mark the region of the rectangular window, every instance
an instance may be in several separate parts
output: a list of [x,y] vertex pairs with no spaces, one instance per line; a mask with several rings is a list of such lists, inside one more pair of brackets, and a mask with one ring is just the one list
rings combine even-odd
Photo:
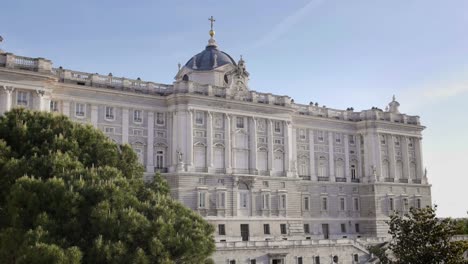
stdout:
[[394,211],[394,199],[393,198],[389,198],[389,209],[390,211]]
[[195,115],[195,123],[198,125],[203,125],[204,123],[204,114],[203,112],[199,112],[197,111]]
[[160,169],[164,168],[164,152],[161,150],[157,150],[156,153],[156,164],[155,164],[157,169]]
[[282,194],[281,196],[280,194],[280,209],[281,209],[285,210],[286,208],[286,202],[287,204],[286,198],[286,194]]
[[133,129],[133,135],[138,136],[142,136],[143,134],[143,130],[139,129]]
[[22,106],[27,106],[28,104],[28,93],[24,91],[18,91],[17,94],[17,105]]
[[355,136],[353,135],[348,135],[349,139],[349,144],[351,145],[355,145]]
[[314,260],[315,260],[314,264],[320,264],[320,257],[319,256],[315,256]]
[[247,208],[248,206],[248,194],[246,193],[240,193],[240,207],[243,208]]
[[309,197],[304,197],[304,210],[308,211],[310,208],[309,201]]
[[346,198],[342,197],[340,199],[340,209],[341,211],[345,211],[346,209],[345,203],[345,199]]
[[218,227],[218,234],[221,235],[226,235],[225,226],[225,224],[219,224]]
[[328,201],[327,197],[322,197],[322,205],[321,207],[322,211],[327,211],[328,209]]
[[264,234],[266,235],[270,235],[270,225],[268,224],[264,224],[263,226],[264,230]]
[[403,211],[407,211],[408,209],[408,200],[409,199],[405,198],[403,200],[403,206],[402,207]]
[[110,120],[114,120],[114,107],[106,106],[105,109],[105,119]]
[[274,144],[281,145],[282,144],[282,140],[280,139],[274,139]]
[[401,146],[400,145],[400,142],[399,137],[394,137],[395,145],[397,147]]
[[354,198],[354,211],[359,211],[359,199],[358,198]]
[[80,103],[76,103],[75,106],[75,116],[80,117],[84,117],[85,115],[85,104]]
[[304,224],[304,233],[306,234],[310,234],[310,228],[309,224]]
[[230,259],[229,264],[236,264],[236,261],[235,260],[231,260]]
[[341,226],[341,231],[342,233],[346,233],[346,224],[342,223]]
[[58,112],[58,102],[56,101],[50,101],[50,111],[53,112]]
[[218,208],[222,208],[221,209],[225,208],[226,200],[226,192],[219,192],[218,194],[218,198],[217,202]]
[[263,187],[269,187],[269,182],[267,181],[263,181],[262,185],[263,183]]
[[142,121],[142,111],[140,110],[134,110],[133,113],[133,119],[134,123],[141,123]]
[[297,264],[303,264],[303,258],[302,257],[298,257],[297,260]]
[[250,262],[250,264],[256,264],[256,259],[251,259]]
[[380,140],[381,138],[381,145],[386,145],[386,136],[385,135],[381,135]]
[[113,134],[115,130],[114,127],[105,127],[105,133],[109,134]]
[[337,144],[341,144],[341,134],[337,133],[335,135],[335,141]]
[[299,132],[299,139],[304,140],[306,139],[306,133],[304,129],[300,129]]
[[281,122],[279,121],[275,121],[274,124],[274,132],[277,133],[281,133]]
[[324,132],[322,131],[317,131],[317,138],[319,142],[324,142]]
[[206,193],[204,192],[199,192],[199,208],[205,208],[206,206]]
[[418,198],[416,201],[416,207],[419,209],[421,209],[421,199]]
[[269,193],[266,193],[262,194],[262,201],[263,207],[261,207],[265,210],[268,210],[270,207],[270,195]]
[[358,223],[356,223],[355,226],[355,231],[356,233],[360,233],[360,227]]
[[244,117],[236,117],[236,127],[239,128],[244,128]]
[[287,234],[286,224],[280,224],[280,230],[281,234]]
[[165,113],[158,113],[160,112],[156,113],[156,125],[160,126],[164,126],[165,124]]

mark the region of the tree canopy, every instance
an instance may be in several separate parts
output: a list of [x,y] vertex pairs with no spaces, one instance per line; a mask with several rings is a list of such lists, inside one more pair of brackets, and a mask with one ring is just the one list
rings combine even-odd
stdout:
[[389,234],[393,237],[387,248],[379,248],[375,247],[370,250],[377,255],[384,264],[392,263],[399,264],[433,264],[444,263],[449,264],[468,263],[463,260],[463,252],[468,250],[467,243],[452,241],[452,237],[457,233],[457,227],[455,222],[449,218],[443,219],[437,219],[435,212],[436,208],[428,207],[420,209],[411,208],[409,213],[404,215],[398,214],[393,214],[388,222],[389,226]]
[[202,263],[214,250],[213,227],[197,214],[170,197],[168,185],[159,174],[152,183],[144,183],[143,170],[130,146],[115,144],[101,132],[88,125],[83,125],[70,121],[67,117],[18,109],[14,109],[0,118],[0,263]]

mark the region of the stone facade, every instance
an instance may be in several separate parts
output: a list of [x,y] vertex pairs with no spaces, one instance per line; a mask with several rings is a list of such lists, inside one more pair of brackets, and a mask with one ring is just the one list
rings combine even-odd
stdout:
[[398,112],[399,103],[394,98],[385,111],[377,108],[356,112],[352,109],[338,110],[315,104],[304,105],[295,103],[290,97],[257,92],[248,88],[249,75],[242,57],[237,63],[227,54],[219,50],[213,34],[205,50],[191,58],[177,73],[173,84],[163,84],[52,67],[52,62],[46,59],[22,57],[9,53],[0,53],[0,114],[17,107],[61,113],[80,123],[89,123],[101,130],[117,143],[128,143],[134,148],[141,162],[146,168],[146,179],[151,180],[155,172],[160,171],[169,181],[173,197],[199,213],[216,227],[217,252],[212,256],[216,263],[365,263],[370,258],[365,245],[385,241],[387,228],[384,222],[392,212],[406,212],[409,208],[431,205],[431,192],[423,167],[421,133],[424,128],[417,117]]

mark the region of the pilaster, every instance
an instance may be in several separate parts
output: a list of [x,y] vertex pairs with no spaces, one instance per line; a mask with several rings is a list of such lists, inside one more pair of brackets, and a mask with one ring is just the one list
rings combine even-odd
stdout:
[[309,168],[310,166],[309,172],[312,181],[317,181],[316,167],[315,164],[315,152],[314,141],[315,139],[313,130],[309,130],[309,149],[310,163]]
[[248,119],[250,119],[249,129],[250,133],[250,141],[249,139],[250,147],[250,174],[258,175],[257,158],[257,122],[256,118],[253,117]]
[[395,144],[393,135],[389,135],[387,140],[388,146],[388,152],[389,166],[390,166],[389,170],[389,174],[390,178],[394,178],[394,182],[398,182],[399,179],[398,179],[396,171],[395,149]]
[[186,126],[185,127],[187,132],[186,138],[187,136],[186,153],[186,165],[187,163],[186,170],[188,171],[192,171],[194,159],[193,161],[193,119],[194,111],[195,110],[191,109],[187,111],[186,118],[187,122],[184,123],[182,127]]
[[267,122],[268,143],[268,171],[270,176],[273,176],[273,159],[274,155],[273,142],[273,124],[272,120],[268,119]]
[[150,111],[148,113],[147,123],[148,121],[147,132],[148,136],[147,137],[147,153],[146,172],[150,173],[154,173],[154,112]]
[[213,117],[212,116],[212,112],[208,111],[207,114],[207,147],[206,152],[207,156],[206,160],[207,164],[206,163],[208,173],[210,173],[214,172],[213,159],[213,128],[212,121]]
[[62,104],[62,114],[68,117],[70,117],[70,102],[68,101],[63,101]]
[[292,126],[290,121],[285,121],[284,124],[284,129],[285,135],[284,133],[285,147],[285,158],[284,162],[285,168],[285,172],[287,177],[291,177],[294,176],[294,172],[292,172],[296,169],[291,167],[293,167],[295,158],[293,158],[293,153],[292,149],[293,147]]
[[225,169],[227,174],[228,174],[232,173],[231,154],[232,156],[231,143],[231,117],[229,114],[225,114],[225,121],[224,119],[225,127]]
[[13,99],[12,96],[14,89],[14,87],[8,86],[2,86],[1,92],[3,99],[2,97],[2,102],[3,102],[0,106],[0,114],[4,114],[6,112],[10,111],[12,107],[12,103]]
[[334,141],[333,132],[329,131],[328,133],[329,159],[329,171],[330,181],[335,182],[335,171],[334,152]]
[[97,128],[98,126],[98,106],[96,105],[91,105],[91,123],[93,126],[93,127]]
[[409,182],[413,180],[411,179],[410,178],[410,169],[409,152],[408,146],[409,142],[409,138],[407,137],[402,137],[401,144],[401,148],[403,164],[403,177],[410,180],[409,181]]
[[127,108],[123,108],[122,111],[122,144],[127,144],[129,141],[129,109]]
[[345,162],[345,166],[344,171],[347,182],[351,182],[350,167],[349,148],[349,135],[345,134],[344,133],[344,138],[343,142],[344,142]]
[[423,140],[421,138],[417,138],[414,140],[415,144],[414,149],[415,147],[416,165],[416,179],[420,179],[422,180],[424,172],[423,160],[423,156],[421,140]]

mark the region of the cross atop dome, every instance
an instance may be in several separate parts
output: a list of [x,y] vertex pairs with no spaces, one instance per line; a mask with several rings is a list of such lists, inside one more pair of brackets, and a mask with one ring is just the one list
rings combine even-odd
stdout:
[[213,29],[214,22],[216,21],[212,15],[208,20],[210,21],[211,26],[211,30],[209,32],[210,36],[213,38],[215,34],[215,31]]

